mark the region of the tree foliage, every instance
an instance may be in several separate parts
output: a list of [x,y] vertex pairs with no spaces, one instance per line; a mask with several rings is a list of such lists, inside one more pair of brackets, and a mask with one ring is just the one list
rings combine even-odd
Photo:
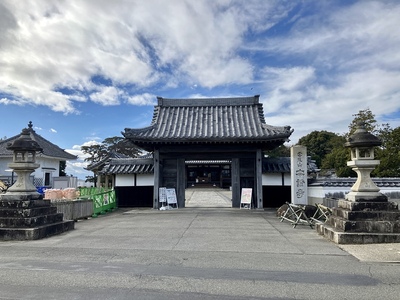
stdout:
[[322,162],[321,169],[335,170],[335,174],[339,177],[357,177],[356,173],[349,167],[347,165],[347,161],[351,160],[350,154],[350,150],[343,145],[340,147],[335,147],[330,153],[326,155]]
[[273,158],[280,157],[290,157],[290,148],[284,145],[282,145],[272,150],[266,151],[265,154],[269,157]]
[[128,140],[122,137],[115,136],[111,137],[105,139],[102,143],[98,144],[94,144],[89,146],[82,146],[81,149],[83,153],[88,154],[88,157],[84,159],[90,164],[94,163],[99,162],[109,157],[110,153],[114,152],[116,153],[123,154],[130,157],[137,157],[140,153],[142,151]]
[[375,116],[369,108],[366,109],[362,110],[361,110],[356,114],[353,115],[354,119],[351,122],[348,127],[350,131],[346,134],[346,138],[354,133],[356,130],[359,122],[363,122],[365,124],[366,130],[375,135],[379,135],[379,126],[376,121]]
[[89,156],[84,159],[90,164],[95,163],[100,161],[105,158],[106,158],[107,154],[106,147],[102,144],[94,144],[92,145],[86,146],[81,146],[81,151]]
[[374,176],[385,177],[400,177],[400,126],[394,129],[390,129],[390,127],[386,127],[382,134],[381,132],[382,147],[376,149],[376,158],[380,160],[380,165],[376,167],[373,173]]
[[299,139],[299,144],[307,147],[308,155],[310,155],[313,160],[315,160],[317,165],[321,166],[322,162],[327,154],[331,153],[331,151],[337,147],[343,146],[345,139],[335,133],[326,131],[314,131],[309,134]]

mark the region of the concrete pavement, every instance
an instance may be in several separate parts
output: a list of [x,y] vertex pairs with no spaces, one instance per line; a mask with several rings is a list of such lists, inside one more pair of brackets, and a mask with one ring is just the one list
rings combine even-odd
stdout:
[[[77,222],[74,231],[38,241],[0,242],[0,299],[212,299],[398,299],[400,294],[400,276],[397,245],[359,245],[340,247],[323,238],[308,226],[298,226],[294,229],[287,223],[278,221],[274,210],[253,210],[225,208],[217,206],[229,199],[229,194],[215,194],[211,197],[210,191],[193,191],[190,202],[193,207],[175,210],[160,211],[151,209],[121,209],[100,217]],[[207,208],[205,199],[212,201]],[[379,249],[387,251],[382,256]]]

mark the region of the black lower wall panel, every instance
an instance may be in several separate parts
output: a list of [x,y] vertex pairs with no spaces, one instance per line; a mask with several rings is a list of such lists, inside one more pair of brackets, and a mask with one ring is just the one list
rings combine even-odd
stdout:
[[281,206],[287,202],[291,202],[291,187],[289,186],[263,186],[263,207],[266,208],[276,208]]
[[118,187],[115,187],[116,198],[118,207],[153,207],[153,186],[122,186]]

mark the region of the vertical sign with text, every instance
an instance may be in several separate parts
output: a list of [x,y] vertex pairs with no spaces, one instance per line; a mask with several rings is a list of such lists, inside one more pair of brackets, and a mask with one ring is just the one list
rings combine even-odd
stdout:
[[303,146],[297,145],[291,147],[291,199],[293,204],[300,204],[304,205],[308,204],[307,181],[307,148]]

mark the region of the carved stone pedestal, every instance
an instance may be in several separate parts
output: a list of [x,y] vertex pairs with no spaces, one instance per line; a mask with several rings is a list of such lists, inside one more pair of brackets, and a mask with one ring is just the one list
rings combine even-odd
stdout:
[[383,243],[396,243],[400,242],[400,213],[396,203],[388,202],[384,196],[380,196],[375,201],[357,202],[339,199],[337,208],[333,208],[333,212],[327,223],[323,224],[318,224],[316,228],[318,233],[338,244],[360,244]]
[[31,195],[21,196],[17,200],[15,195],[0,195],[0,240],[35,240],[62,233],[66,231],[74,229],[74,221],[71,220],[63,221],[63,213],[57,213],[57,208],[52,206],[51,205],[50,200],[41,200],[31,199]]

